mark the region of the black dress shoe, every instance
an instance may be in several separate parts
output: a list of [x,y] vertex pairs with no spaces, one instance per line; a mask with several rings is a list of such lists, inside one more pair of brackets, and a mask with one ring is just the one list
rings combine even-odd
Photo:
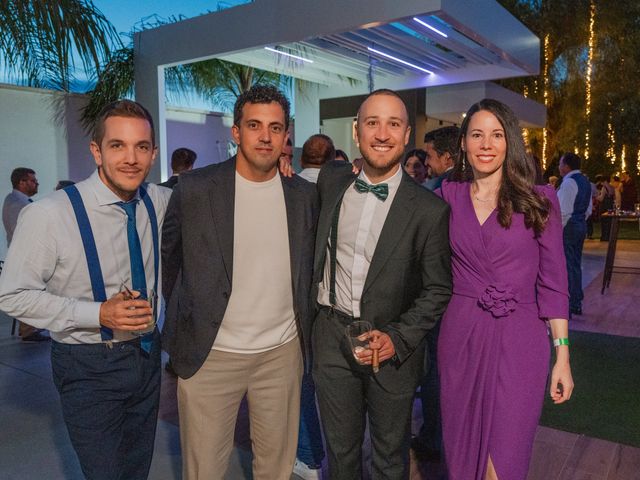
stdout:
[[43,335],[39,332],[35,332],[21,338],[22,342],[32,343],[37,342],[50,341],[51,339],[49,336]]

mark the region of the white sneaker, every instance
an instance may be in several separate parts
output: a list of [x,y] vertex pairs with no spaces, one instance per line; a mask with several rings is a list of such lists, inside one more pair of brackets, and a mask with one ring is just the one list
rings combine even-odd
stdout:
[[303,462],[296,458],[293,469],[293,473],[299,477],[305,480],[322,480],[322,468],[314,469],[309,467]]

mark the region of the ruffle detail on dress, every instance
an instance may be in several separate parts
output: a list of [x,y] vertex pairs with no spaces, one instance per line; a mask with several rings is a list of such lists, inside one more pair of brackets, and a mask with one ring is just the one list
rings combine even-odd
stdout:
[[509,285],[503,284],[490,284],[485,290],[479,299],[478,304],[485,310],[491,313],[494,317],[498,318],[507,316],[514,311],[518,302],[518,296]]

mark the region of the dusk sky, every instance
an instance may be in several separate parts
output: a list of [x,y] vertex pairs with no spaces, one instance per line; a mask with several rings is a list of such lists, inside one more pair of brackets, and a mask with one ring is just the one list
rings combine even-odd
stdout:
[[134,2],[127,0],[94,0],[94,3],[112,23],[120,33],[128,33],[133,27],[138,22],[143,18],[156,14],[160,17],[167,19],[172,16],[184,15],[189,18],[212,11],[220,9],[249,2],[251,0],[182,0],[178,1],[172,0],[138,0]]

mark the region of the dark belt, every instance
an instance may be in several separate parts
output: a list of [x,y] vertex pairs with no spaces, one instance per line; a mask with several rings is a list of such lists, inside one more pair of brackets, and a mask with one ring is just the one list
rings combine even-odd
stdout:
[[343,324],[347,325],[355,321],[361,320],[359,317],[354,317],[339,310],[334,307],[330,306],[322,305],[318,304],[320,311],[326,312],[326,314],[334,317],[340,320]]

